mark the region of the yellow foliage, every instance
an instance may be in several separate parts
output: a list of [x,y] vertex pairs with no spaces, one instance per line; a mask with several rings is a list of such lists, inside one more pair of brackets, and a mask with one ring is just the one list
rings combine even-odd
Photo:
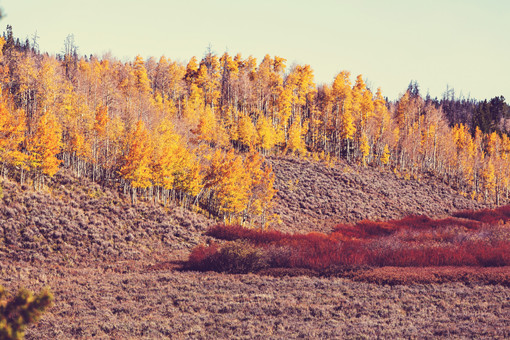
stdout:
[[249,173],[251,185],[250,186],[250,202],[248,208],[248,214],[261,217],[259,224],[260,227],[266,227],[267,223],[270,222],[266,215],[272,206],[273,198],[277,191],[274,187],[275,176],[270,165],[262,165],[263,159],[257,154],[250,154],[245,161],[245,167]]
[[96,109],[94,125],[93,129],[96,133],[99,136],[103,136],[105,133],[106,127],[109,119],[108,116],[108,112],[107,107],[103,105],[99,105]]
[[485,165],[482,171],[482,178],[484,183],[484,187],[488,193],[494,194],[496,186],[496,181],[495,168],[493,162],[489,158],[489,160]]
[[240,156],[236,156],[232,150],[226,153],[218,149],[212,156],[210,165],[206,172],[205,178],[205,188],[211,191],[214,198],[218,205],[218,213],[225,218],[231,218],[242,214],[254,216],[262,216],[260,224],[264,224],[266,220],[265,214],[270,207],[272,199],[276,191],[273,187],[274,181],[274,174],[270,166],[264,166],[262,157],[257,152],[252,152],[244,159]]
[[61,138],[61,128],[53,114],[48,111],[39,119],[34,133],[27,142],[28,164],[30,169],[51,177],[58,171],[61,161],[56,157],[60,150],[62,145]]
[[173,188],[174,186],[176,172],[178,171],[179,160],[179,156],[182,151],[181,139],[179,134],[175,133],[173,124],[168,120],[164,119],[160,124],[153,135],[153,139],[154,151],[152,155],[152,163],[153,181],[156,186],[160,186],[168,190]]
[[389,149],[387,144],[385,144],[383,153],[380,158],[380,160],[383,165],[387,165],[389,162],[390,158],[390,154]]
[[3,94],[0,99],[0,162],[3,163],[18,167],[23,165],[26,155],[21,152],[21,144],[24,140],[26,127],[25,122],[25,113],[21,110],[14,112],[8,109]]
[[277,133],[270,121],[263,115],[261,115],[258,120],[256,128],[257,130],[257,143],[263,151],[268,151],[272,149],[276,145],[277,141]]
[[218,126],[216,118],[210,106],[206,106],[204,110],[202,110],[197,128],[191,131],[196,135],[195,141],[208,143],[213,145],[216,141],[218,132]]
[[181,149],[180,160],[181,162],[178,164],[175,179],[175,188],[195,198],[200,192],[204,186],[203,181],[203,176],[201,170],[201,166],[198,160],[193,156],[185,149]]
[[139,119],[134,129],[130,133],[128,139],[127,152],[124,158],[124,163],[120,170],[121,177],[130,182],[133,188],[148,188],[151,184],[152,173],[150,167],[150,159],[153,148],[151,144],[147,130],[144,123]]
[[185,104],[183,112],[183,116],[188,123],[192,126],[196,126],[199,122],[201,114],[203,113],[204,108],[203,91],[195,84],[190,85],[190,92],[188,100]]
[[134,74],[136,78],[136,86],[139,92],[143,94],[149,93],[151,91],[150,82],[148,78],[147,71],[145,67],[143,58],[139,55],[137,55],[135,60],[133,68],[134,68]]
[[345,139],[349,139],[352,140],[354,135],[356,132],[356,128],[355,126],[353,117],[350,110],[347,110],[343,113],[342,118],[340,130],[341,138]]
[[250,184],[244,168],[243,161],[240,156],[236,156],[232,150],[225,154],[218,149],[213,156],[210,167],[207,172],[206,177],[206,187],[213,190],[215,199],[218,201],[219,211],[223,216],[231,216],[239,213],[246,209],[249,202],[249,194]]
[[256,136],[256,130],[254,125],[250,117],[244,114],[240,113],[238,124],[238,138],[239,142],[251,149],[254,144]]
[[361,137],[360,145],[360,149],[362,157],[362,162],[363,166],[367,166],[366,165],[367,158],[370,152],[370,146],[368,140],[368,139],[365,133],[363,133]]
[[289,130],[289,134],[287,144],[287,148],[293,153],[298,153],[302,155],[306,154],[306,145],[303,138],[307,131],[306,126],[302,127],[299,119],[293,120],[293,122]]

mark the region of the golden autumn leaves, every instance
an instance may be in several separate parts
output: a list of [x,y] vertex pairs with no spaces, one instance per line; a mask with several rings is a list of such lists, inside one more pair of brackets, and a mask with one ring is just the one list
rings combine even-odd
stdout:
[[53,176],[58,170],[61,162],[57,157],[62,145],[61,140],[61,133],[60,126],[52,113],[48,112],[44,113],[38,120],[34,127],[31,135],[25,134],[27,128],[25,114],[22,110],[8,110],[6,98],[0,98],[0,155],[2,171],[6,170],[9,165],[20,169],[23,171],[31,171],[34,176],[34,186],[41,186],[42,175]]
[[182,138],[175,131],[173,124],[168,120],[163,120],[154,133],[150,134],[145,125],[142,121],[138,121],[134,129],[129,135],[126,146],[128,150],[124,158],[124,162],[119,172],[122,178],[129,181],[134,201],[137,189],[156,188],[157,193],[166,201],[165,192],[178,192],[183,195],[185,204],[194,199],[196,203],[200,196],[204,198],[204,204],[209,211],[213,211],[216,215],[231,219],[236,216],[243,219],[252,219],[258,216],[263,220],[275,192],[273,188],[274,178],[271,167],[263,164],[263,159],[258,152],[252,152],[244,156],[235,154],[233,148],[226,152],[218,148],[214,151],[206,146],[198,150],[202,155],[204,159],[200,160],[197,153],[190,152],[182,142]]
[[1,58],[0,76],[7,113],[0,117],[0,156],[4,169],[28,171],[34,179],[53,175],[61,162],[80,176],[88,176],[95,180],[122,186],[131,193],[133,201],[141,196],[164,203],[174,200],[206,210],[219,217],[247,220],[254,219],[263,220],[274,192],[272,170],[264,162],[261,155],[297,155],[326,160],[344,158],[364,166],[390,166],[408,175],[416,175],[422,171],[430,171],[457,181],[464,192],[489,199],[508,192],[508,137],[498,135],[466,137],[470,134],[465,127],[450,128],[440,109],[407,91],[396,103],[387,103],[379,88],[374,94],[359,74],[352,83],[350,73],[342,70],[330,84],[316,85],[309,65],[296,65],[287,69],[285,59],[266,55],[259,64],[253,57],[207,54],[200,61],[194,57],[185,65],[165,58],[144,60],[139,56],[129,63],[111,58],[66,56],[65,61],[28,52],[11,51]]

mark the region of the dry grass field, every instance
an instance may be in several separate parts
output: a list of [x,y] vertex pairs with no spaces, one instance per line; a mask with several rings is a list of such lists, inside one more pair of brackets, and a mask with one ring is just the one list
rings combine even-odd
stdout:
[[[401,267],[356,267],[333,271],[309,269],[269,268],[254,274],[231,274],[212,272],[183,271],[180,266],[196,245],[210,243],[212,238],[203,234],[215,221],[175,206],[163,207],[142,203],[133,207],[118,192],[69,175],[58,175],[48,190],[36,192],[8,181],[2,181],[3,197],[0,201],[0,284],[12,291],[22,286],[36,291],[49,285],[55,297],[55,304],[38,323],[27,330],[26,339],[225,339],[358,338],[510,338],[510,267],[431,267],[427,268]],[[348,172],[341,167],[328,168],[318,164],[286,159],[273,160],[279,191],[275,211],[280,211],[283,222],[278,228],[283,232],[304,233],[312,231],[331,232],[336,223],[356,222],[378,216],[384,220],[403,217],[411,213],[426,213],[432,217],[443,217],[460,209],[478,209],[487,207],[458,195],[449,187],[430,178],[419,181],[398,179],[391,172],[370,181],[377,174],[369,169],[353,168]]]

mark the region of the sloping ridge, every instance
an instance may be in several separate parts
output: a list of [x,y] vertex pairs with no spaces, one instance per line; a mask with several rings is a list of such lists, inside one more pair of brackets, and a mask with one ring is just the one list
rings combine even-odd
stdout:
[[[144,202],[134,205],[117,190],[106,188],[84,178],[77,178],[62,170],[53,180],[48,190],[40,192],[7,180],[3,181],[3,197],[0,201],[0,258],[28,261],[56,261],[66,265],[95,260],[102,262],[131,260],[136,261],[144,259],[148,261],[160,255],[164,258],[184,258],[192,247],[204,241],[203,232],[217,222],[200,214],[172,205],[165,207]],[[462,209],[480,209],[487,206],[461,196],[450,187],[433,177],[425,177],[418,181],[399,179],[390,171],[352,166],[342,163],[334,167],[329,167],[320,163],[292,158],[268,158],[276,175],[275,186],[278,190],[273,210],[280,217],[281,223],[272,227],[285,232],[307,232],[314,231],[329,232],[337,223],[354,222],[365,219],[382,220],[399,218],[412,214],[425,214],[431,217],[440,217]]]
[[413,214],[424,214],[430,217],[444,217],[456,211],[465,209],[476,210],[488,207],[488,205],[474,201],[461,195],[449,186],[432,175],[424,175],[417,179],[407,179],[399,178],[389,170],[345,164],[344,162],[331,168],[320,163],[292,158],[269,158],[270,162],[276,175],[275,186],[278,190],[273,211],[281,216],[282,225],[278,228],[288,232],[305,232],[314,231],[329,232],[335,224],[356,222],[364,219],[375,220],[384,220],[401,218]]

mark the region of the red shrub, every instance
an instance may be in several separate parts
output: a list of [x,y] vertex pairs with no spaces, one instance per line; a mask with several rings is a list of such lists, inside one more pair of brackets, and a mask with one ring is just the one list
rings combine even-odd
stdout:
[[218,245],[213,242],[210,246],[203,245],[199,245],[194,247],[188,259],[187,264],[188,269],[205,271],[208,270],[214,270],[212,264],[215,256],[217,256],[219,249]]
[[510,206],[477,212],[466,211],[458,213],[456,217],[434,220],[426,216],[409,216],[403,219],[384,222],[362,221],[354,225],[338,224],[330,235],[314,232],[306,234],[287,234],[277,231],[266,231],[244,228],[238,225],[231,226],[217,225],[208,230],[208,235],[231,242],[220,248],[214,244],[208,247],[199,246],[192,250],[188,263],[191,269],[244,272],[258,268],[274,267],[302,268],[318,270],[341,266],[385,266],[408,267],[451,266],[510,266],[510,244],[505,226],[483,224],[490,220],[510,219]]
[[510,241],[501,241],[493,244],[488,243],[476,242],[471,242],[465,246],[468,253],[472,254],[476,259],[479,265],[485,267],[489,267],[510,266]]
[[473,220],[478,221],[489,224],[496,224],[500,222],[498,221],[506,222],[510,220],[510,205],[505,206],[494,209],[485,209],[478,211],[467,210],[459,212],[452,214],[456,217],[460,217]]
[[400,230],[416,230],[439,229],[451,226],[461,226],[470,229],[477,229],[481,227],[481,223],[476,221],[464,220],[457,218],[449,218],[434,220],[424,215],[412,215],[399,220],[392,220],[384,222],[363,220],[353,225],[340,224],[335,227],[333,233],[336,233],[338,239],[342,239],[341,234],[344,238],[359,239],[373,238],[391,235]]
[[277,246],[281,246],[292,249],[288,264],[292,267],[297,267],[313,269],[323,269],[328,267],[337,263],[342,255],[340,243],[328,237],[327,235],[314,233],[303,235],[294,235],[294,237],[278,242]]
[[215,238],[230,241],[242,239],[251,241],[251,242],[259,244],[265,244],[278,241],[282,239],[290,237],[292,235],[285,234],[278,231],[265,231],[253,229],[245,228],[239,225],[223,225],[219,224],[212,227],[208,230],[206,234]]
[[477,265],[476,260],[462,248],[450,247],[435,247],[433,248],[405,248],[389,250],[384,250],[377,253],[373,252],[368,264],[375,266],[415,267],[444,266],[470,266]]

